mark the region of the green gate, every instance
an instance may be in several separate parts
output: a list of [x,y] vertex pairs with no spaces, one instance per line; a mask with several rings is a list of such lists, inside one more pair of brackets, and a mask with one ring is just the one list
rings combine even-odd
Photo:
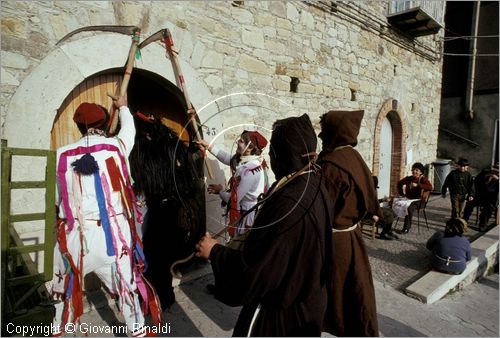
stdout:
[[[45,287],[45,282],[52,280],[55,224],[55,172],[56,157],[54,151],[32,149],[8,148],[6,140],[1,140],[1,264],[2,336],[12,334],[6,330],[6,326],[11,322],[10,329],[15,325],[49,325],[52,321],[54,310],[51,299]],[[19,189],[41,189],[45,189],[45,211],[40,213],[11,214],[11,204],[12,190]],[[46,157],[45,181],[20,181],[12,182],[12,163],[17,156],[24,157]],[[24,245],[13,224],[19,222],[37,221],[38,220],[45,220],[44,235],[44,243],[28,245]],[[30,253],[40,252],[43,251],[43,271],[39,272],[37,267],[31,258]]]

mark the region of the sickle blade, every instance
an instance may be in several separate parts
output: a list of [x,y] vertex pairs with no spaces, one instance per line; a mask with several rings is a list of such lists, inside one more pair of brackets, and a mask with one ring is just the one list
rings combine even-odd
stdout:
[[97,26],[89,26],[80,28],[73,31],[69,33],[59,40],[56,44],[57,46],[72,36],[81,32],[90,31],[94,31],[113,32],[128,35],[133,35],[136,31],[140,31],[140,28],[136,26],[123,26],[103,25],[99,25]]

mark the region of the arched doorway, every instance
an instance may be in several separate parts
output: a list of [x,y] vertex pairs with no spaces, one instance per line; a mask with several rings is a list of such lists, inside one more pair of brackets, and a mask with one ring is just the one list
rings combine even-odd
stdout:
[[[139,112],[150,114],[161,119],[163,124],[175,131],[184,142],[188,142],[189,136],[184,128],[187,122],[185,103],[181,92],[175,85],[155,74],[146,70],[136,69],[131,78],[128,89],[128,102],[131,112]],[[56,149],[61,146],[77,141],[81,136],[72,118],[75,110],[81,102],[91,102],[99,104],[111,110],[113,102],[106,93],[116,93],[121,83],[122,73],[118,70],[110,70],[90,76],[74,88],[72,92],[65,98],[56,115],[51,133],[51,149]]]
[[404,175],[405,163],[405,141],[407,133],[404,121],[401,117],[405,115],[400,103],[394,99],[389,99],[384,104],[380,110],[376,122],[374,144],[374,159],[372,171],[374,175],[379,176],[379,186],[378,193],[380,198],[397,194],[397,181]]

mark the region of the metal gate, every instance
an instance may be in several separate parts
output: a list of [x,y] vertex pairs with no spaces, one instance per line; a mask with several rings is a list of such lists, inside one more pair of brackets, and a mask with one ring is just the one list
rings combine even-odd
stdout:
[[[25,325],[31,323],[52,322],[53,310],[49,296],[45,287],[45,282],[52,279],[55,224],[55,152],[48,150],[9,148],[6,140],[1,140],[1,251],[1,270],[2,286],[1,290],[2,308],[2,336],[7,333],[4,327],[9,323],[16,325]],[[11,206],[12,190],[21,189],[41,189],[45,189],[45,211],[40,213],[11,214]],[[12,163],[16,156],[25,157],[46,157],[45,181],[12,181]],[[25,245],[13,225],[18,222],[38,221],[44,221],[44,243],[38,244]],[[43,251],[43,272],[38,270],[29,254]]]

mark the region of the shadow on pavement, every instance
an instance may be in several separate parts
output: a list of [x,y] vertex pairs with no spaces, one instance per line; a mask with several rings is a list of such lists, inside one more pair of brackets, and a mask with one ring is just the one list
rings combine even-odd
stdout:
[[[93,305],[95,311],[97,311],[98,315],[107,325],[111,327],[115,327],[124,326],[124,322],[119,320],[116,316],[115,312],[109,304],[110,297],[102,289],[98,289],[98,290],[90,292],[86,295],[87,300]],[[121,337],[127,337],[126,333],[117,332],[114,336]],[[96,322],[92,324],[97,324]]]
[[199,337],[203,336],[196,326],[192,321],[186,312],[175,302],[170,309],[163,312],[164,318],[164,322],[168,323],[170,327],[171,332],[167,334],[158,334],[158,336],[164,336],[187,337]]
[[499,288],[498,278],[496,281],[490,279],[486,277],[487,278],[482,278],[478,280],[478,283],[492,288],[498,290]]
[[421,332],[407,325],[389,317],[379,314],[378,313],[379,329],[381,336],[390,337],[422,337],[426,336]]
[[[236,323],[241,307],[230,307],[215,299],[213,295],[207,291],[206,284],[214,284],[213,275],[209,274],[188,282],[180,284],[179,288],[186,296],[191,304],[190,306],[197,308],[215,324],[222,330],[227,332],[232,330]],[[227,335],[231,335],[230,331]],[[228,292],[232,292],[229,289]]]

